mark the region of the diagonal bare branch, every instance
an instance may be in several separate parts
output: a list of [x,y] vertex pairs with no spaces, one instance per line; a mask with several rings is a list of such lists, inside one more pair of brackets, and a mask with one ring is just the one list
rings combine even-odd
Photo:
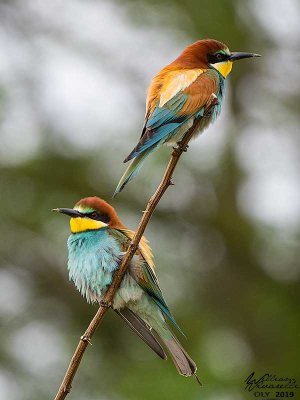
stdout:
[[[71,389],[71,385],[85,351],[94,333],[98,327],[111,304],[114,296],[121,282],[129,264],[135,253],[148,223],[158,203],[169,186],[173,185],[172,178],[173,173],[183,152],[187,151],[189,142],[194,134],[195,129],[194,125],[185,135],[182,140],[173,151],[163,177],[157,189],[149,201],[141,219],[135,234],[120,264],[119,269],[115,272],[113,280],[108,290],[104,296],[101,302],[98,310],[79,342],[71,360],[65,375],[55,399],[56,400],[64,400]],[[218,101],[213,101],[206,113],[208,113]]]

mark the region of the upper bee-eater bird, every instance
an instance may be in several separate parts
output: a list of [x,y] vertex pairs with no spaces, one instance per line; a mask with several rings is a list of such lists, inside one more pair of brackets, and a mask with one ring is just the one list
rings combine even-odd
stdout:
[[[76,287],[88,302],[95,303],[100,302],[112,281],[113,275],[119,264],[133,236],[134,232],[125,227],[120,220],[114,208],[98,197],[88,197],[79,201],[73,209],[65,208],[58,208],[53,210],[70,216],[70,222],[71,234],[67,241],[68,251],[68,263],[69,277],[74,283]],[[167,359],[162,344],[167,348],[179,373],[185,376],[196,375],[196,364],[187,353],[168,327],[167,320],[181,331],[173,317],[163,297],[154,269],[153,255],[147,240],[143,237],[136,253],[131,261],[119,288],[115,295],[111,306],[160,358]]]
[[189,129],[194,130],[193,138],[211,124],[220,113],[224,96],[225,80],[232,68],[233,61],[253,57],[261,57],[257,54],[241,52],[230,52],[226,45],[216,40],[210,39],[205,39],[196,42],[186,47],[180,55],[175,60],[165,67],[155,76],[150,84],[146,101],[146,108],[145,121],[139,141],[132,151],[123,162],[132,161],[121,178],[115,191],[114,196],[122,190],[128,182],[137,175],[146,157],[164,144],[173,145],[180,142]]

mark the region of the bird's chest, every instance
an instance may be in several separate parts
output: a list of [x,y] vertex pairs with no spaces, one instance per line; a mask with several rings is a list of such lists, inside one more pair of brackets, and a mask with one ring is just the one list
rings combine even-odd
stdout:
[[118,267],[119,259],[120,249],[116,241],[108,235],[105,229],[100,229],[102,230],[85,232],[71,235],[68,240],[68,248],[69,252],[68,263],[69,277],[74,283],[76,287],[80,292],[86,298],[88,302],[95,302],[99,300],[110,284],[112,280],[112,272]]
[[212,123],[216,120],[219,115],[221,111],[224,97],[225,87],[225,80],[222,76],[218,77],[218,82],[217,89],[215,95],[217,96],[216,103],[216,104],[212,106],[211,110],[203,117],[198,119],[196,119],[196,124],[194,136],[195,137],[206,129]]
[[216,92],[217,98],[217,104],[214,106],[212,115],[213,119],[216,119],[219,114],[220,114],[224,98],[225,88],[225,79],[222,77],[219,78],[219,83],[217,93]]

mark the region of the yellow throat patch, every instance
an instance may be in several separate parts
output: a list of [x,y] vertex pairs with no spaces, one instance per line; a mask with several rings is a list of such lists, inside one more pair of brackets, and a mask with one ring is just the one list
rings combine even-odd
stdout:
[[225,79],[230,72],[231,72],[232,66],[232,61],[226,61],[224,62],[216,63],[213,65],[215,69],[217,69]]
[[88,218],[80,217],[76,217],[78,218],[71,218],[70,220],[70,224],[71,232],[74,233],[78,233],[90,230],[97,230],[107,226],[107,224],[106,224],[101,221],[95,220]]

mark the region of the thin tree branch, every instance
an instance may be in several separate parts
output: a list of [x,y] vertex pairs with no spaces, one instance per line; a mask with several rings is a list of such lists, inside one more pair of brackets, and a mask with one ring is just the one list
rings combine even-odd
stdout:
[[[90,342],[93,335],[111,304],[114,296],[121,282],[129,264],[135,253],[147,225],[155,209],[161,198],[169,186],[173,184],[171,179],[177,164],[183,152],[187,151],[189,142],[196,128],[192,127],[186,134],[182,140],[173,151],[163,177],[157,189],[154,194],[150,199],[144,212],[134,236],[122,260],[118,269],[115,273],[111,284],[107,292],[103,297],[98,310],[85,332],[81,337],[67,370],[58,392],[54,400],[63,400],[71,390],[71,385],[87,346]],[[214,99],[209,108],[216,104]]]

